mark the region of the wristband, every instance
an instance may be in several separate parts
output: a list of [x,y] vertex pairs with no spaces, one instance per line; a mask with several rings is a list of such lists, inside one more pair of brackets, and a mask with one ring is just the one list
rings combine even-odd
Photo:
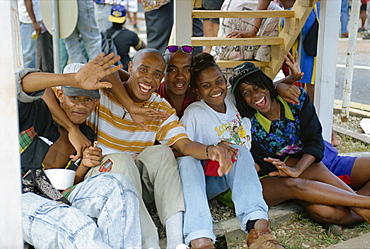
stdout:
[[213,147],[219,147],[216,145],[208,145],[206,148],[206,155],[208,159],[210,158],[209,155],[209,147],[215,146]]

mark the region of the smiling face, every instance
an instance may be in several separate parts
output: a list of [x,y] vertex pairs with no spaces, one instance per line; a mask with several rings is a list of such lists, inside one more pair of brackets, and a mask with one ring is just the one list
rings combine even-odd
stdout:
[[129,63],[128,70],[130,77],[125,85],[128,93],[134,102],[140,103],[145,101],[149,99],[151,95],[157,88],[161,81],[163,77],[163,72],[165,68],[165,63],[163,57],[159,54],[149,51],[145,51],[136,55],[133,61]]
[[165,76],[165,82],[166,90],[168,95],[182,96],[185,95],[189,87],[191,76],[191,71],[190,73],[192,58],[191,54],[186,54],[180,51],[172,54],[167,55],[167,68]]
[[226,113],[226,107],[224,101],[227,94],[227,86],[226,81],[222,73],[218,67],[214,66],[206,69],[200,72],[196,81],[197,86],[196,91],[200,96],[210,107],[219,112]]
[[241,95],[249,106],[263,114],[265,113],[269,113],[271,110],[272,106],[272,102],[270,93],[268,89],[264,89],[252,84],[253,83],[244,82],[240,82],[238,88],[239,86],[239,91]]
[[61,108],[63,109],[67,116],[71,121],[72,123],[77,124],[81,124],[85,122],[87,118],[91,113],[94,109],[99,100],[90,97],[82,96],[66,96],[61,89],[57,89],[56,94],[56,95],[59,100]]

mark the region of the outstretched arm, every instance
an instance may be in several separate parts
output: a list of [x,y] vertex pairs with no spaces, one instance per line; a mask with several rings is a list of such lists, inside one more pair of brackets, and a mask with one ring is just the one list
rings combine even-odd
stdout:
[[104,57],[104,53],[102,53],[88,63],[77,73],[64,74],[44,73],[40,72],[30,73],[25,76],[22,80],[22,87],[25,92],[28,93],[34,92],[46,89],[55,86],[62,86],[67,85],[79,88],[83,88],[89,90],[103,88],[110,88],[112,85],[108,82],[101,82],[100,80],[107,75],[114,73],[122,67],[121,65],[119,66],[109,67],[121,58],[118,56],[114,57],[114,54],[112,53]]
[[230,157],[229,150],[221,146],[206,145],[196,142],[192,141],[187,138],[184,138],[177,141],[173,146],[175,149],[184,155],[193,157],[202,160],[210,159],[219,162],[220,166],[218,170],[219,177],[230,172],[233,165]]

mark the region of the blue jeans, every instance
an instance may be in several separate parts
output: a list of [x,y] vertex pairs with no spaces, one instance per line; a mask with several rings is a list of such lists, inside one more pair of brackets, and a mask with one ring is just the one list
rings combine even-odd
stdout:
[[141,239],[139,215],[139,205],[138,196],[132,183],[123,175],[111,173],[103,173],[90,178],[77,185],[68,198],[73,206],[71,206],[48,199],[42,197],[33,193],[28,193],[22,194],[21,200],[23,233],[24,240],[36,248],[104,248],[141,248]]
[[348,18],[348,8],[349,8],[348,4],[348,0],[342,0],[341,3],[341,14],[340,18],[341,22],[341,33],[343,34],[347,32]]
[[254,162],[249,150],[242,146],[232,146],[239,149],[239,154],[236,162],[234,162],[233,167],[230,173],[221,177],[209,176],[205,176],[203,170],[202,161],[193,158],[188,156],[177,158],[178,162],[185,200],[184,231],[185,243],[189,245],[192,240],[199,238],[209,238],[215,241],[215,236],[213,233],[213,227],[212,218],[208,204],[208,200],[229,189],[229,187],[232,191],[232,199],[234,203],[236,215],[241,223],[241,229],[245,231],[247,221],[259,219],[267,219],[267,214],[268,208],[263,198],[261,185],[254,166]]
[[94,8],[95,10],[95,16],[98,27],[100,32],[103,32],[108,29],[112,26],[112,22],[108,20],[109,17],[111,13],[112,5],[108,4],[95,4]]
[[101,53],[101,37],[95,18],[93,2],[90,0],[77,0],[78,8],[78,18],[76,27],[72,34],[64,40],[69,56],[69,61],[77,63],[86,63],[87,61],[82,51],[79,39],[80,35],[82,39],[89,59],[91,60]]
[[23,58],[24,68],[36,68],[36,51],[37,39],[32,39],[31,36],[34,30],[31,23],[26,23],[20,22],[20,33],[21,37],[22,49]]

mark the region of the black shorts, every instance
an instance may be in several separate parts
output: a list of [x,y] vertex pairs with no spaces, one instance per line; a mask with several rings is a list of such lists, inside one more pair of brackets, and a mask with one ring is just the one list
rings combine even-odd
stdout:
[[361,4],[360,9],[360,11],[366,11],[367,9],[367,3],[363,4]]

